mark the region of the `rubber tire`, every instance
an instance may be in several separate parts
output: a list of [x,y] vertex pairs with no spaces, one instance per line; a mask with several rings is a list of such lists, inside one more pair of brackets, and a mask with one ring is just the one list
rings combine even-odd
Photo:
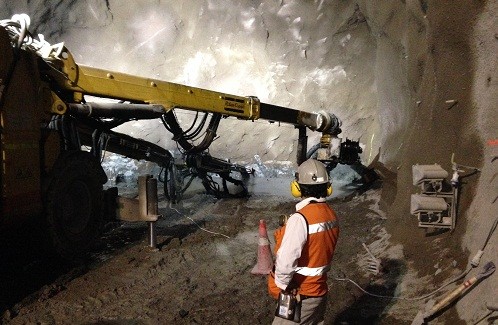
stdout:
[[107,179],[98,161],[90,154],[86,152],[75,152],[62,155],[54,166],[46,195],[46,219],[52,246],[61,257],[70,260],[81,258],[100,237],[103,227],[103,213],[102,209],[103,197],[103,184]]

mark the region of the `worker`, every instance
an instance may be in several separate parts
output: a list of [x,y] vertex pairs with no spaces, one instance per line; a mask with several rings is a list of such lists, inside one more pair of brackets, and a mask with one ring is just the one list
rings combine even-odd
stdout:
[[[268,277],[268,289],[271,296],[279,301],[273,324],[323,324],[326,309],[328,292],[327,277],[339,234],[339,226],[335,213],[326,201],[326,197],[332,194],[332,187],[329,181],[328,172],[322,163],[310,158],[298,167],[295,180],[291,182],[291,192],[293,196],[303,198],[300,202],[296,204],[296,212],[289,216],[284,225],[275,231],[275,252],[276,258],[274,270]],[[289,296],[296,297],[297,303],[296,309],[300,309],[300,316],[282,317],[278,314],[282,309],[279,297],[285,297]]]

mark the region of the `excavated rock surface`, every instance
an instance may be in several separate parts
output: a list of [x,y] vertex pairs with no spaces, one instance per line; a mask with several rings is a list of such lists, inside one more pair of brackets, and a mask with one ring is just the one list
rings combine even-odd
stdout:
[[[482,246],[498,213],[498,127],[498,68],[498,2],[489,0],[476,2],[441,0],[327,1],[139,1],[94,1],[0,1],[0,8],[7,18],[20,11],[30,13],[33,26],[53,43],[64,41],[80,63],[241,95],[256,95],[264,102],[310,111],[327,110],[343,119],[343,136],[359,140],[364,148],[361,160],[375,168],[382,178],[382,188],[351,196],[348,200],[331,202],[342,215],[343,233],[335,261],[337,268],[363,287],[385,296],[420,297],[448,282],[467,268],[469,261]],[[277,223],[271,215],[292,210],[292,200],[275,192],[246,200],[224,200],[214,203],[205,198],[191,198],[193,206],[178,212],[162,207],[165,215],[175,215],[186,224],[163,223],[160,234],[164,244],[159,252],[148,252],[144,247],[145,227],[123,227],[113,231],[107,241],[111,247],[97,249],[92,258],[77,268],[38,258],[36,249],[27,252],[25,262],[9,262],[16,247],[6,255],[4,305],[6,323],[168,323],[205,323],[222,320],[228,323],[269,323],[273,306],[266,294],[264,279],[247,275],[254,262],[257,221],[264,217],[273,229]],[[411,182],[411,165],[438,163],[450,172],[452,154],[465,171],[459,201],[456,231],[426,234],[409,213],[410,195],[419,191]],[[263,161],[294,161],[297,130],[264,122],[246,122],[225,120],[211,149],[212,155],[251,163],[257,153]],[[327,322],[409,324],[428,299],[410,301],[367,297],[351,284],[333,280]],[[433,321],[450,324],[473,323],[486,313],[485,302],[497,304],[498,276],[492,275]],[[171,149],[177,148],[158,121],[130,123],[121,130]],[[376,278],[362,272],[365,256],[362,241],[384,260],[383,273]],[[495,232],[487,244],[482,261],[498,261],[498,237]],[[205,233],[179,215],[196,215],[205,227],[225,233],[231,238]],[[438,293],[436,300],[455,287],[456,283]],[[192,115],[179,114],[181,120],[187,124]],[[319,135],[310,133],[310,143],[317,141]],[[31,276],[35,282],[20,283]],[[474,167],[480,170],[470,176]]]

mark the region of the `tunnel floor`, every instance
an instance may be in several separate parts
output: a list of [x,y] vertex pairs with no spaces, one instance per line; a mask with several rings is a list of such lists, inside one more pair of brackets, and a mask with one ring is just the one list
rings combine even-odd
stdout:
[[[161,202],[158,208],[163,217],[157,223],[158,249],[154,250],[147,246],[147,225],[141,223],[115,224],[111,226],[88,257],[78,263],[69,265],[29,245],[34,240],[27,240],[15,247],[11,245],[3,267],[2,320],[4,324],[198,324],[216,323],[237,324],[270,324],[275,310],[275,302],[267,295],[266,276],[251,275],[251,270],[257,261],[258,225],[260,219],[265,219],[272,248],[274,243],[273,232],[278,226],[278,216],[293,213],[296,200],[283,191],[289,186],[287,180],[260,178],[249,198],[218,200],[196,189],[186,193],[183,201],[174,205]],[[400,280],[409,276],[407,261],[400,253],[399,246],[392,243],[386,229],[387,217],[378,207],[382,191],[381,181],[367,189],[348,186],[336,186],[336,195],[328,200],[339,216],[341,232],[329,277],[330,288],[326,324],[410,324],[421,303],[388,298],[418,291],[423,282],[406,289],[399,289]],[[381,261],[378,274],[368,270],[368,255],[363,244]],[[357,285],[371,294],[364,293]]]

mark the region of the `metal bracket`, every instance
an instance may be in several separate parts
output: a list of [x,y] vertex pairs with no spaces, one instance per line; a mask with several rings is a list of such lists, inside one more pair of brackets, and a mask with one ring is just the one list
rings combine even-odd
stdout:
[[117,217],[119,220],[131,222],[144,221],[148,223],[149,227],[149,246],[156,249],[157,243],[155,227],[155,223],[161,215],[158,214],[157,180],[150,175],[138,176],[138,190],[139,192],[138,199],[119,197],[117,199]]

